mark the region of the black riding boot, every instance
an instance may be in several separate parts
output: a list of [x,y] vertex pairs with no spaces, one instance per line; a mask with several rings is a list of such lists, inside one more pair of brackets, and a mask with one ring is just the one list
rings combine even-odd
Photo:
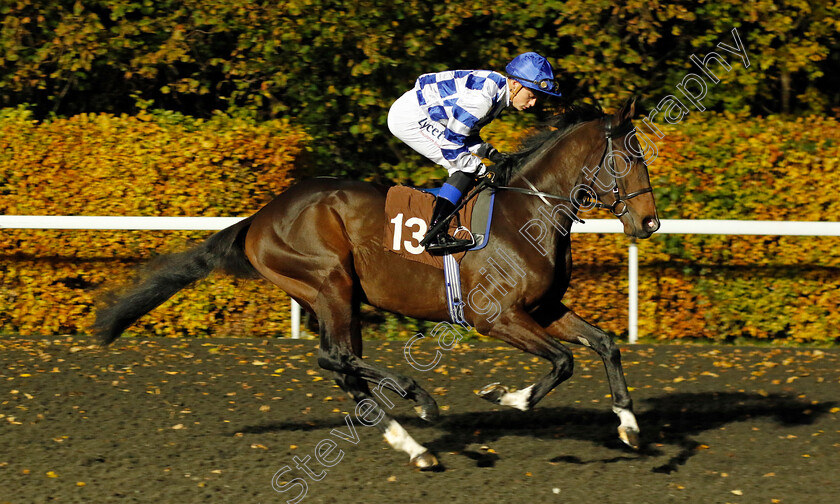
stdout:
[[[431,254],[438,255],[451,254],[461,252],[465,250],[475,243],[472,240],[460,239],[453,237],[448,234],[448,226],[441,229],[437,234],[429,238],[425,246],[426,250]],[[457,204],[439,196],[436,200],[429,229],[433,227],[452,212]]]

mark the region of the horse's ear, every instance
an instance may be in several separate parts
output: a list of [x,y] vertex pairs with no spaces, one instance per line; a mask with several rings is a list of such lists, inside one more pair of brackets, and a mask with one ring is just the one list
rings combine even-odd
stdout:
[[622,123],[633,118],[635,115],[635,108],[636,96],[630,97],[621,108],[617,114],[620,119],[618,123]]

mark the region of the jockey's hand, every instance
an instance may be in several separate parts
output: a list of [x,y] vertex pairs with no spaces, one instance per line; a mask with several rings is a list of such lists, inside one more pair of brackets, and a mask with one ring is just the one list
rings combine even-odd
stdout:
[[487,158],[495,164],[486,167],[484,174],[479,178],[485,180],[488,185],[492,187],[497,187],[506,185],[508,181],[511,167],[514,161],[513,156],[505,154],[493,149]]
[[493,148],[487,157],[493,164],[498,165],[504,165],[509,163],[511,159],[510,155],[502,153],[497,150]]
[[486,185],[494,188],[506,185],[508,177],[506,163],[499,163],[484,167],[485,169],[484,174],[479,177],[479,181],[484,181]]

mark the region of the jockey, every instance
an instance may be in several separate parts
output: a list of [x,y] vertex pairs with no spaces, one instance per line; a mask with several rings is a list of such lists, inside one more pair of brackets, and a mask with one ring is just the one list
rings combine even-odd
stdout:
[[[502,180],[507,157],[480,138],[479,131],[511,105],[518,110],[525,110],[535,104],[539,93],[559,97],[552,68],[547,59],[534,52],[527,52],[515,57],[505,68],[507,74],[486,70],[460,70],[420,75],[414,88],[403,95],[391,106],[388,116],[388,127],[395,136],[424,156],[447,169],[449,174],[436,199],[429,229],[452,213],[462,197],[472,186],[477,178],[486,178],[491,184],[502,185],[507,182]],[[466,249],[472,242],[450,236],[446,228],[426,240],[426,250],[434,254],[454,253]],[[494,164],[489,169],[481,162],[481,158],[487,158]]]

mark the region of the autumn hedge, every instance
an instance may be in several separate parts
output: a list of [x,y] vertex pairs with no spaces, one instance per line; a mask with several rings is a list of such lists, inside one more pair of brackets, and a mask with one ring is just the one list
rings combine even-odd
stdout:
[[[134,117],[90,114],[42,122],[33,121],[29,113],[23,109],[0,110],[0,214],[49,215],[246,216],[290,185],[289,172],[307,140],[305,133],[283,120],[260,123],[219,115],[205,121],[173,114],[140,114]],[[125,280],[135,264],[164,251],[175,250],[210,235],[204,232],[4,230],[0,234],[3,261],[0,267],[0,330],[25,334],[36,333],[52,334],[85,332],[92,321],[92,308],[97,287],[117,284]],[[288,330],[288,297],[257,283],[239,285],[221,276],[178,294],[173,302],[156,309],[133,331],[160,335],[248,334],[256,330],[265,334]]]
[[[8,214],[165,215],[246,216],[290,184],[289,170],[308,140],[299,129],[282,120],[261,124],[219,115],[206,122],[177,115],[141,114],[134,116],[88,115],[35,123],[24,110],[0,111],[0,211]],[[658,235],[639,243],[641,264],[640,332],[644,339],[703,340],[774,339],[778,342],[838,342],[839,238]],[[840,153],[840,128],[836,119],[813,117],[791,120],[708,113],[696,114],[679,125],[663,126],[664,139],[655,138],[659,154],[649,168],[661,218],[792,220],[834,220],[840,213],[840,181],[835,174]],[[124,279],[135,262],[184,245],[185,239],[201,239],[207,233],[5,230],[0,236],[3,259],[0,269],[0,330],[23,333],[73,333],[85,331],[90,322],[93,291],[104,282]],[[287,298],[261,283],[236,283],[220,276],[186,291],[142,320],[135,333],[163,335],[278,335],[288,331]],[[619,337],[626,337],[626,238],[619,235],[573,235],[575,269],[566,304]],[[503,118],[490,126],[486,136],[503,150],[513,148],[522,131]],[[391,317],[379,320],[374,332],[402,338],[425,326]],[[431,179],[443,176],[426,165],[420,169]],[[609,218],[606,213],[592,213],[590,218]]]
[[[658,235],[640,243],[640,334],[651,339],[738,341],[742,338],[796,342],[840,343],[840,298],[840,237],[800,237],[693,235]],[[666,138],[656,140],[660,155],[649,168],[660,218],[816,221],[836,221],[840,212],[840,179],[836,176],[840,154],[840,126],[834,118],[809,117],[788,121],[776,117],[758,118],[728,114],[719,116],[699,115],[683,123],[663,129]],[[574,254],[579,268],[569,299],[578,311],[618,334],[626,333],[625,267],[627,239],[615,236],[577,236]],[[621,289],[617,294],[611,285],[614,280]]]

